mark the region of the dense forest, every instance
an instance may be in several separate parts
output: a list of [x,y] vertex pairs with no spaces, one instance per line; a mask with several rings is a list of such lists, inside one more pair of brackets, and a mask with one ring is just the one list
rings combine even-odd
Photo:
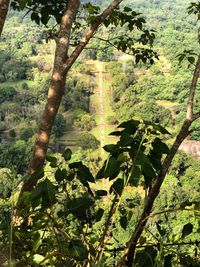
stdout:
[[[15,1],[10,1],[10,6],[0,39],[0,266],[18,267],[29,266],[103,266],[174,267],[178,266],[193,267],[200,266],[199,246],[200,242],[200,172],[198,148],[200,139],[200,122],[199,117],[200,97],[198,80],[200,69],[198,21],[200,17],[200,2],[193,3],[189,0],[127,0],[111,8],[109,0],[81,1],[80,6],[74,6],[78,0],[58,1]],[[72,20],[69,33],[63,26],[66,22],[64,18],[72,8],[68,20]],[[196,146],[195,153],[183,145],[190,142]],[[36,157],[41,148],[43,161]],[[55,116],[49,117],[55,105]]]

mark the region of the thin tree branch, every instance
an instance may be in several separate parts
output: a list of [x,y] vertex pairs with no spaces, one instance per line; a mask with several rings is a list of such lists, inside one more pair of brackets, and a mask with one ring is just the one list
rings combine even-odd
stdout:
[[196,63],[195,70],[191,84],[189,96],[188,100],[187,109],[187,116],[186,114],[187,119],[192,120],[193,118],[193,113],[194,99],[196,87],[200,72],[200,55],[199,55]]
[[118,199],[117,193],[114,198],[109,212],[105,223],[104,226],[104,230],[99,243],[100,243],[99,246],[99,252],[98,252],[96,257],[95,262],[99,262],[98,261],[100,258],[102,254],[102,250],[104,247],[104,242],[108,232],[112,216],[114,215],[116,208],[117,204],[116,206],[117,197]]
[[97,30],[98,28],[102,23],[112,12],[112,11],[116,9],[123,0],[114,0],[100,15],[96,17],[95,21],[93,22],[89,28],[85,33],[83,37],[68,59],[67,60],[65,66],[65,71],[67,72],[71,67],[80,54],[86,46]]

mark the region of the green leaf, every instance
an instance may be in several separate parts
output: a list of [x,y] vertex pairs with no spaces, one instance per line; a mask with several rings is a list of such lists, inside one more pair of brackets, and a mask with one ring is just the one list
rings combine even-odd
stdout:
[[41,182],[36,186],[32,192],[30,197],[32,205],[32,207],[35,207],[41,203],[42,207],[45,208],[52,206],[56,201],[56,188],[49,179],[46,178],[45,180]]
[[33,175],[27,176],[29,175],[25,176],[24,177],[24,181],[29,181],[36,182],[40,179],[44,177],[44,172],[43,168],[41,168],[39,169],[32,174]]
[[158,131],[163,134],[165,134],[172,135],[168,132],[170,131],[168,131],[163,127],[159,125],[155,124],[153,124],[153,128],[157,131]]
[[125,128],[129,133],[133,135],[136,131],[137,130],[140,123],[139,121],[135,120],[131,120],[124,122],[119,125],[118,128]]
[[182,234],[181,238],[184,238],[192,233],[193,229],[193,224],[189,223],[187,224],[185,224],[182,230]]
[[33,257],[33,261],[37,264],[41,264],[39,263],[42,262],[45,258],[45,257],[39,254],[35,254]]
[[128,223],[128,221],[126,215],[124,215],[120,217],[120,224],[123,229],[126,230]]
[[75,199],[69,200],[67,202],[67,207],[70,212],[76,217],[80,219],[86,219],[86,211],[93,206],[94,202],[92,199],[86,196],[82,196],[84,197],[73,198]]
[[100,179],[105,177],[105,168],[106,164],[104,161],[104,164],[100,170],[98,172],[96,176],[96,180]]
[[39,26],[40,23],[40,19],[39,15],[35,12],[32,12],[31,16],[31,20],[35,21]]
[[108,144],[110,145],[106,145],[103,147],[105,151],[110,153],[113,152],[114,152],[120,147],[116,144]]
[[105,171],[105,178],[110,177],[108,178],[112,179],[116,178],[119,173],[120,164],[116,159],[115,157],[111,156],[111,158],[110,156],[106,162],[105,169],[104,173]]
[[72,155],[72,151],[68,148],[67,148],[62,155],[65,160],[65,161],[69,161],[70,160]]
[[34,237],[34,242],[33,251],[36,252],[41,244],[42,244],[42,240],[39,233],[37,232],[35,236]]
[[57,182],[63,181],[66,177],[67,179],[67,170],[66,169],[60,170],[62,169],[57,169],[56,173],[55,174],[55,178]]
[[129,7],[125,6],[124,8],[124,12],[131,12],[133,10]]
[[96,193],[96,196],[100,197],[105,196],[107,196],[107,191],[105,190],[98,190],[94,193]]
[[136,165],[134,166],[132,166],[131,171],[130,177],[130,181],[131,185],[136,186],[138,186],[139,180],[142,174],[141,167]]
[[46,160],[49,162],[53,163],[57,163],[57,158],[49,155],[46,155]]
[[77,169],[84,164],[81,163],[83,162],[78,161],[80,162],[74,162],[70,164],[69,163],[69,168],[72,169]]
[[151,165],[144,165],[143,169],[143,173],[145,180],[145,182],[146,186],[150,186],[152,182],[153,178],[157,177],[156,176],[156,174],[154,170]]
[[156,247],[155,249],[153,246],[148,246],[146,247],[142,250],[137,252],[136,254],[135,261],[136,266],[145,267],[153,267],[155,262],[155,259],[157,255]]
[[120,139],[117,144],[120,146],[125,147],[130,146],[132,144],[133,140],[133,139],[130,135],[130,134],[125,131],[123,131],[121,136]]
[[195,58],[191,56],[187,58],[190,64],[194,64],[195,60]]
[[80,180],[83,180],[94,183],[95,181],[95,180],[89,169],[89,168],[84,165],[82,165],[78,167],[77,176]]
[[69,174],[68,174],[66,178],[66,180],[71,181],[74,179],[75,175],[75,173],[73,172]]
[[88,182],[85,180],[80,180],[81,183],[88,189],[88,193],[93,197],[94,197],[94,195],[90,187]]
[[160,154],[167,154],[169,153],[169,149],[167,145],[160,140],[162,139],[156,138],[152,144],[153,148],[153,152],[159,155]]
[[122,193],[124,188],[124,183],[123,179],[119,178],[113,183],[113,184],[110,189],[110,193],[114,191],[114,193],[116,193],[121,196]]
[[104,210],[101,208],[99,208],[95,216],[96,221],[99,222],[101,220],[104,213]]
[[156,223],[156,226],[159,233],[161,237],[164,237],[166,234],[166,230],[164,229],[163,228],[159,223]]
[[115,136],[121,136],[121,133],[123,132],[119,131],[114,131],[112,132],[108,135]]
[[69,256],[77,261],[82,261],[88,258],[88,252],[87,250],[80,239],[76,240],[71,240],[68,246]]

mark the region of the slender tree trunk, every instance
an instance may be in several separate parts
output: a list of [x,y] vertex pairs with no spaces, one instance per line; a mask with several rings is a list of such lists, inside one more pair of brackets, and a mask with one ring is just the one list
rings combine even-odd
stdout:
[[[68,51],[71,32],[72,24],[75,18],[79,5],[79,0],[69,0],[67,8],[63,16],[61,21],[59,33],[58,38],[56,38],[56,48],[54,66],[53,72],[48,93],[48,97],[46,105],[43,113],[41,119],[37,135],[33,153],[29,166],[28,174],[31,174],[42,167],[44,163],[47,151],[51,133],[55,118],[59,108],[64,92],[64,88],[67,74],[71,67],[90,40],[93,36],[96,31],[101,24],[123,0],[114,0],[94,21],[85,33],[83,37],[79,43],[70,56],[68,56]],[[20,196],[26,191],[31,191],[35,183],[36,182],[28,181],[23,184],[21,189]]]
[[0,36],[1,36],[3,29],[6,18],[8,12],[10,0],[0,0]]

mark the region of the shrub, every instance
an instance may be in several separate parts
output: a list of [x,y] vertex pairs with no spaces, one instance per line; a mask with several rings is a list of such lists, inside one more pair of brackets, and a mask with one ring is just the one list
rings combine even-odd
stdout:
[[100,143],[96,138],[95,136],[89,133],[83,133],[83,135],[82,133],[77,141],[77,145],[81,147],[86,150],[86,149],[90,149],[94,150],[98,148],[100,144]]

